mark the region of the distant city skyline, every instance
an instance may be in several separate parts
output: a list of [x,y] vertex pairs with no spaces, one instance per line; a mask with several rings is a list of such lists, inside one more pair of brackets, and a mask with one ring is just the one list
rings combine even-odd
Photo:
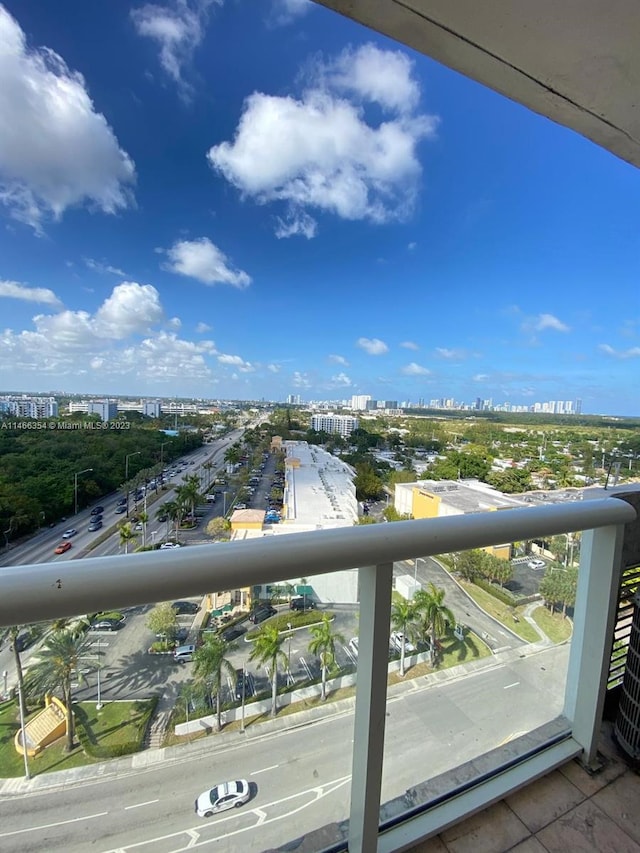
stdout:
[[582,399],[584,412],[637,416],[636,379],[640,355],[636,217],[640,172],[588,141],[461,76],[317,4],[286,0],[197,2],[189,0],[123,4],[78,1],[0,0],[0,72],[5,96],[0,103],[0,163],[0,381],[38,394],[47,385],[77,394],[285,401],[288,395],[320,400],[369,395],[376,400],[503,400],[522,407],[536,401]]

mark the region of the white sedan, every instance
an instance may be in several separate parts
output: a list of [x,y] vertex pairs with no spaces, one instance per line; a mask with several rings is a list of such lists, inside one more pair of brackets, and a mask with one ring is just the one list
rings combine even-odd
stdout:
[[541,559],[533,559],[527,562],[527,566],[531,569],[537,570],[544,569],[546,565],[545,561]]
[[195,812],[200,817],[210,817],[219,812],[236,807],[240,807],[250,799],[250,791],[249,784],[245,779],[239,780],[222,783],[202,793],[195,802]]
[[181,547],[180,543],[168,542],[164,543],[160,545],[160,550],[167,550],[171,549],[180,548]]
[[404,644],[404,653],[412,653],[416,651],[415,647],[405,636],[402,632],[393,632],[391,635],[391,645],[400,653]]

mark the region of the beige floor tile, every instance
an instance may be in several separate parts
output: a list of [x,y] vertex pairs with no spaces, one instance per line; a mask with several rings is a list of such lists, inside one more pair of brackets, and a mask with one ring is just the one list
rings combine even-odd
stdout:
[[591,801],[587,800],[568,813],[538,832],[536,836],[549,853],[640,853],[640,846]]
[[599,807],[634,840],[640,844],[640,777],[628,769],[625,774],[619,777],[592,798],[593,802]]
[[408,853],[448,853],[447,848],[438,835],[432,838],[420,843],[410,850]]
[[559,771],[585,794],[591,796],[603,788],[621,775],[625,773],[627,765],[619,759],[604,757],[604,766],[596,773],[588,773],[577,760],[562,766]]
[[509,806],[533,834],[573,808],[585,799],[585,795],[563,775],[557,771],[540,779],[506,798],[505,802]]
[[507,806],[504,802],[499,802],[489,808],[446,830],[440,834],[450,853],[504,853],[520,842],[527,838],[530,834],[527,828]]
[[509,850],[508,853],[548,853],[544,847],[536,838],[532,836]]

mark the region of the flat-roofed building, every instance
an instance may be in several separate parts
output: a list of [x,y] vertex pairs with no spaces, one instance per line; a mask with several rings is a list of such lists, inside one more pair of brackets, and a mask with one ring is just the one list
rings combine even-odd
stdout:
[[353,431],[359,427],[359,419],[352,416],[327,413],[328,414],[314,414],[312,417],[311,428],[319,432],[323,431],[330,434],[338,434],[344,437],[348,437]]

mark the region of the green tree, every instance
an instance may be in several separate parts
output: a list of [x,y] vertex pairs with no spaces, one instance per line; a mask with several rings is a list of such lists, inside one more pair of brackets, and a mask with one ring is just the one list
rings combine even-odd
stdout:
[[284,637],[280,633],[275,625],[264,625],[255,639],[253,649],[250,655],[250,660],[256,660],[261,664],[269,666],[271,671],[272,693],[271,717],[275,717],[277,712],[277,684],[278,664],[286,665],[287,657],[282,648]]
[[168,648],[169,638],[174,635],[177,627],[177,615],[170,602],[164,602],[156,605],[149,613],[146,622],[147,627],[157,636],[162,637],[162,641],[165,647]]
[[26,720],[27,713],[26,709],[24,676],[20,652],[18,648],[17,639],[19,634],[22,629],[30,628],[30,626],[22,625],[10,626],[9,633],[10,647],[13,652],[19,691],[18,689],[19,696],[21,719]]
[[309,630],[312,637],[308,647],[311,654],[318,656],[320,661],[322,675],[321,696],[321,701],[326,701],[326,683],[327,673],[335,667],[335,642],[345,643],[345,638],[339,631],[333,631],[331,621],[328,615],[324,614],[321,623],[311,626]]
[[230,522],[222,516],[218,516],[213,518],[207,525],[206,530],[207,534],[217,540],[222,539],[230,539]]
[[80,677],[81,669],[91,650],[90,641],[83,635],[76,634],[70,630],[51,632],[37,653],[37,659],[29,668],[25,677],[25,687],[28,694],[35,696],[40,696],[60,690],[66,710],[66,751],[71,751],[75,744],[75,735],[73,709],[72,680]]
[[128,521],[119,526],[119,537],[120,547],[124,546],[125,554],[128,554],[129,544],[133,541],[137,541],[136,535]]
[[417,612],[417,608],[415,604],[404,599],[393,601],[391,612],[391,622],[394,629],[402,633],[405,641],[401,646],[400,669],[400,674],[403,678],[405,674],[405,645],[408,633],[409,626],[413,623]]
[[381,494],[383,487],[382,480],[377,475],[373,467],[369,462],[364,463],[360,463],[356,465],[356,475],[354,483],[356,488],[356,496],[358,500],[365,500],[369,498],[375,499]]
[[445,588],[439,588],[430,582],[426,590],[421,590],[416,593],[414,600],[416,610],[421,611],[430,627],[430,654],[431,664],[435,665],[438,660],[438,640],[445,634],[448,627],[454,628],[456,622],[454,615],[450,608],[444,604]]
[[216,731],[221,731],[221,694],[223,678],[223,673],[227,673],[231,678],[235,678],[235,670],[233,665],[227,657],[227,653],[237,650],[237,643],[228,644],[220,637],[208,634],[203,645],[198,648],[194,655],[194,674],[197,680],[207,685],[210,695],[215,696],[216,708]]

